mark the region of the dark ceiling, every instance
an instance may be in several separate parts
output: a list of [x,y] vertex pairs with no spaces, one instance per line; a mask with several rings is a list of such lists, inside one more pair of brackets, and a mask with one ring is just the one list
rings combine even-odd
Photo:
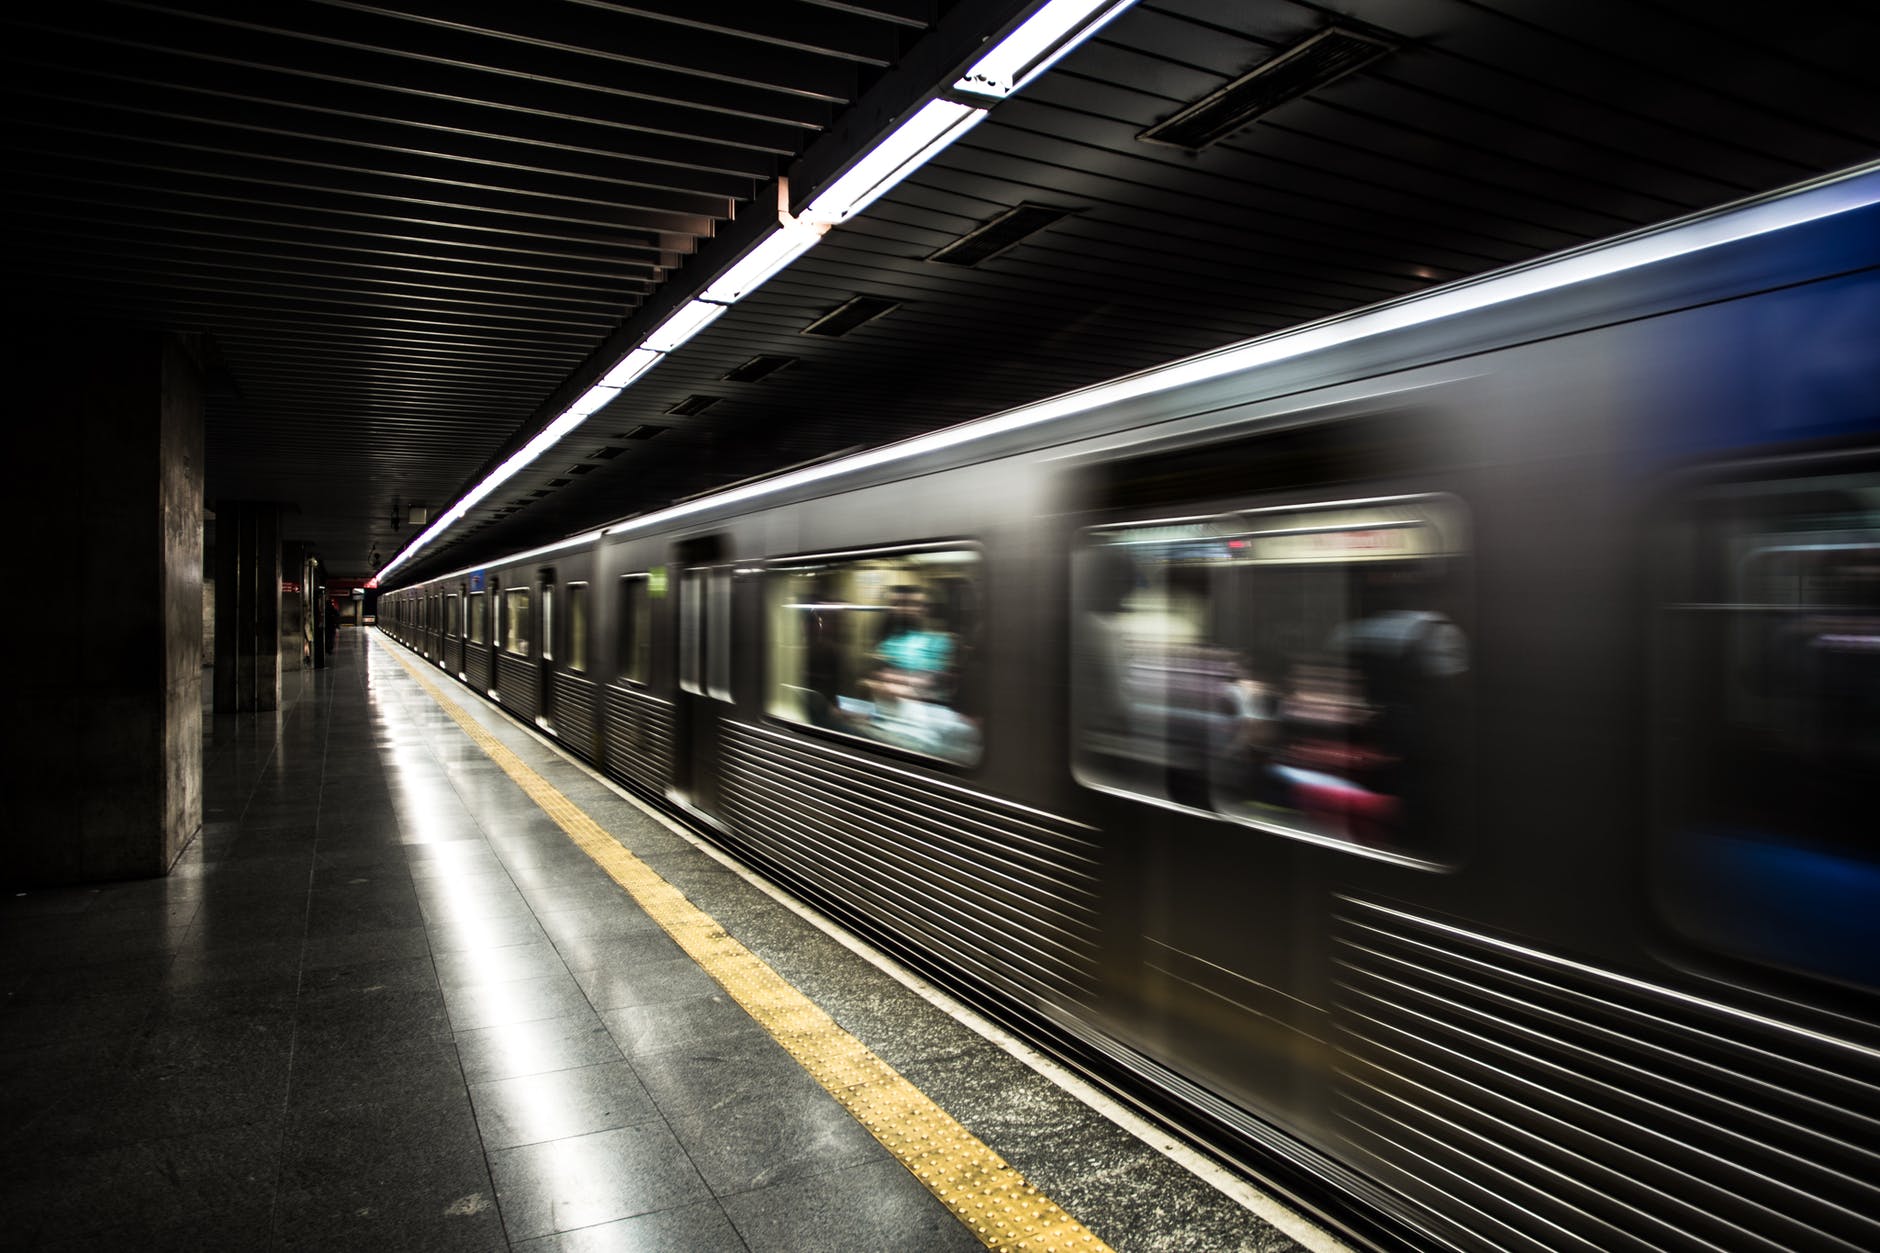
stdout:
[[[980,40],[1025,12],[1026,0],[621,0],[548,0],[506,5],[438,0],[121,3],[79,0],[14,9],[7,18],[8,284],[16,306],[40,316],[208,331],[226,368],[208,412],[208,496],[288,503],[287,535],[314,543],[337,574],[364,573],[414,535],[410,506],[440,511],[725,264],[774,211],[778,175],[799,205],[889,122],[956,77]],[[1175,357],[1770,189],[1880,156],[1880,83],[1865,54],[1880,34],[1880,5],[1794,0],[1776,9],[1699,0],[1354,0],[1334,7],[1278,0],[1143,0],[950,149],[693,340],[488,500],[400,576],[457,566],[799,461],[908,435]],[[1334,22],[1392,49],[1344,78],[1285,103],[1197,152],[1147,141],[1142,132]],[[931,254],[1020,204],[1046,207],[1042,229],[976,266],[948,265]],[[860,295],[893,307],[838,338],[802,332]],[[736,373],[759,356],[791,360],[758,380]]]

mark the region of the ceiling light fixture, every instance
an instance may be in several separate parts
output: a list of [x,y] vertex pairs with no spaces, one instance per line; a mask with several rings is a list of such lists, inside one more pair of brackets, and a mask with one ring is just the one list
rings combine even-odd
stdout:
[[986,114],[986,107],[937,98],[930,100],[808,204],[801,216],[814,222],[837,224],[861,211],[976,125]]
[[1135,0],[1047,0],[975,62],[950,89],[965,100],[936,97],[924,103],[812,199],[800,215],[790,215],[787,180],[779,180],[779,229],[763,237],[698,295],[669,316],[545,428],[475,486],[380,571],[381,578],[405,563],[502,483],[512,477],[673,351],[697,335],[737,302],[813,248],[831,227],[852,218],[976,125],[994,105],[1024,87],[1081,42],[1132,5]]
[[952,85],[957,92],[1000,100],[1017,92],[1131,6],[1135,0],[1050,0],[1014,29]]
[[644,339],[643,348],[656,353],[670,353],[694,337],[727,311],[726,305],[693,298],[681,307]]

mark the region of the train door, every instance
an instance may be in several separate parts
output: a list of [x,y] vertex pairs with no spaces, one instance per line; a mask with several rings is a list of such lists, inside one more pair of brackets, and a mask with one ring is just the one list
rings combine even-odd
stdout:
[[724,560],[725,545],[721,536],[709,536],[676,545],[678,635],[677,640],[678,679],[674,781],[679,800],[710,819],[719,817],[718,774],[720,719],[729,712],[731,699],[732,569]]
[[551,566],[538,571],[539,635],[540,642],[538,667],[539,685],[539,712],[536,721],[546,729],[556,729],[554,668],[559,651],[557,637],[558,627],[556,588],[556,572]]
[[443,669],[452,674],[461,677],[464,669],[465,600],[460,587],[450,591],[445,598],[445,641],[440,663]]
[[1397,900],[1429,889],[1465,820],[1471,613],[1470,512],[1443,466],[1442,428],[1414,426],[1420,415],[1394,415],[1208,444],[1180,444],[1093,472],[1073,564],[1072,764],[1109,843],[1113,901],[1135,919],[1119,1012],[1147,1052],[1313,1140],[1326,1140],[1335,987],[1328,936],[1334,893],[1360,881]]

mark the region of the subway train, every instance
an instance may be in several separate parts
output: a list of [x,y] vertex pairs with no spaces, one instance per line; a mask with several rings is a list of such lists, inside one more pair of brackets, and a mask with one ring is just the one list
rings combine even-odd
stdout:
[[1880,1249],[1880,164],[623,520],[584,536],[381,594],[380,629],[809,901],[1369,1245],[1457,1249]]

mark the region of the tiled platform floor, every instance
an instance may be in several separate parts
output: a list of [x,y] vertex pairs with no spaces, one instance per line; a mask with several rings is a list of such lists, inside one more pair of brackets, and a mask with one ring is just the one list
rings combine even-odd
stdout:
[[[349,631],[332,669],[295,677],[286,710],[261,718],[215,719],[206,749],[204,830],[169,879],[7,896],[0,904],[0,1245],[55,1250],[972,1250],[980,1244],[738,1008],[468,739],[377,643]],[[1292,1243],[921,1000],[491,710],[478,710],[486,725],[658,871],[1118,1249],[1282,1250]]]

